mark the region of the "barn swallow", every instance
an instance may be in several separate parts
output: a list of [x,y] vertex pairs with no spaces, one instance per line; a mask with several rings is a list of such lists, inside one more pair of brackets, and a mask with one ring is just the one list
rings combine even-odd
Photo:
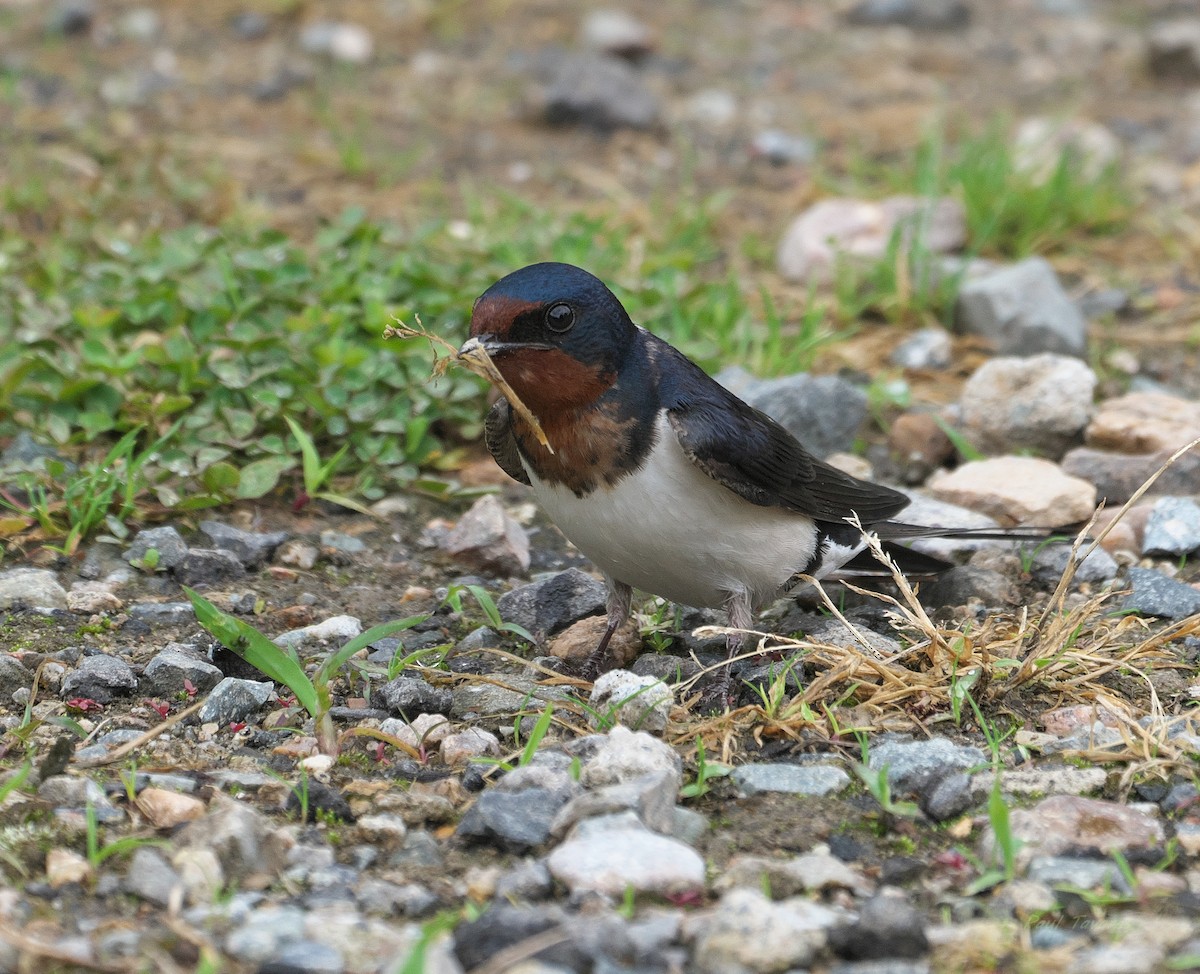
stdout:
[[[720,385],[672,345],[634,323],[616,296],[595,276],[571,264],[538,262],[507,275],[485,291],[473,304],[468,345],[481,344],[511,387],[541,424],[546,444],[504,398],[492,407],[485,422],[485,444],[507,475],[531,487],[538,502],[563,533],[603,574],[607,587],[607,627],[584,672],[594,678],[613,634],[630,615],[633,588],[690,606],[725,608],[732,628],[749,629],[755,612],[791,590],[805,574],[819,579],[842,567],[866,546],[861,530],[846,520],[856,514],[862,525],[883,537],[911,537],[936,531],[889,520],[910,502],[904,493],[850,476],[812,455],[782,426]],[[740,648],[741,638],[729,639],[730,656]]]

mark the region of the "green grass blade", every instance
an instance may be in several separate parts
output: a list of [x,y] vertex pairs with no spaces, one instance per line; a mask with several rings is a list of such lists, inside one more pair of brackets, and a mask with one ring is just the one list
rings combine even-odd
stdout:
[[377,641],[396,632],[409,629],[423,622],[429,618],[427,613],[381,624],[370,629],[353,638],[322,662],[314,678],[315,683],[327,682],[330,676],[359,651]]

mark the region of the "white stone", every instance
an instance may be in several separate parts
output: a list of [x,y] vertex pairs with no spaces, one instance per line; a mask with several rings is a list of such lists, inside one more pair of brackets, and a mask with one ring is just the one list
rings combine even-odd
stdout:
[[1007,456],[966,463],[953,471],[936,473],[927,487],[936,498],[967,507],[993,517],[1003,525],[1022,525],[1051,528],[1086,520],[1094,512],[1096,504],[1096,488],[1086,481],[1065,474],[1056,464],[1038,458]]

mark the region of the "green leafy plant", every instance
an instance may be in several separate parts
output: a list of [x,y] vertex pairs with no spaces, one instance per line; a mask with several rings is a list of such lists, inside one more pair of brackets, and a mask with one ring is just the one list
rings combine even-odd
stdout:
[[310,678],[293,650],[282,649],[251,625],[220,610],[192,589],[184,587],[185,593],[193,605],[198,622],[227,648],[245,660],[269,678],[287,687],[313,719],[319,748],[324,754],[338,755],[339,743],[329,712],[332,706],[330,683],[349,659],[364,648],[393,633],[411,628],[428,619],[426,614],[381,624],[360,634],[324,658]]
[[680,797],[686,799],[703,797],[712,790],[712,781],[730,775],[733,770],[732,766],[721,762],[708,760],[702,738],[698,734],[695,739],[696,745],[696,776],[693,781],[682,786],[680,790]]
[[483,587],[476,584],[451,585],[443,602],[457,613],[463,613],[462,594],[469,593],[483,612],[489,626],[497,632],[512,634],[531,643],[536,643],[534,637],[522,626],[502,619],[499,610],[491,596]]
[[314,499],[324,500],[369,516],[370,511],[361,503],[344,495],[329,491],[325,487],[344,459],[349,449],[349,443],[345,444],[326,462],[322,464],[312,438],[289,416],[284,416],[286,421],[301,450],[304,493],[297,503],[297,508]]

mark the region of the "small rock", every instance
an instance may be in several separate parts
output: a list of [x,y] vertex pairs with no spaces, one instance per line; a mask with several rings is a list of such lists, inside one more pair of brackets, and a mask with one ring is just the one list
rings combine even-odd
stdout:
[[172,829],[185,822],[201,817],[206,811],[206,804],[197,798],[176,792],[159,788],[145,788],[135,797],[137,807],[153,827],[159,829]]
[[119,612],[124,606],[122,600],[112,593],[103,589],[89,588],[73,588],[67,594],[67,608],[74,613],[84,615],[109,614]]
[[660,740],[644,732],[634,732],[622,725],[616,725],[603,739],[593,755],[582,764],[580,782],[587,787],[595,787],[627,781],[652,772],[667,771],[675,778],[675,792],[682,782],[682,761],[674,749]]
[[944,738],[934,738],[922,741],[906,742],[886,741],[870,748],[868,767],[873,770],[885,768],[890,788],[894,796],[916,795],[923,810],[935,820],[943,820],[958,814],[970,805],[971,798],[969,777],[963,772],[985,765],[986,761],[982,751],[975,747],[956,745]]
[[633,68],[621,59],[588,52],[569,52],[558,50],[545,50],[540,57],[540,72],[545,84],[533,93],[532,100],[539,105],[541,120],[552,126],[582,125],[606,132],[621,128],[650,129],[660,124],[662,109],[658,98]]
[[72,36],[83,34],[91,29],[95,15],[95,4],[89,0],[60,0],[53,8],[47,20],[46,27],[48,33]]
[[[477,917],[459,924],[454,931],[454,949],[453,966],[448,963],[436,969],[437,974],[447,974],[479,968],[503,951],[562,925],[565,919],[562,910],[558,906],[519,907],[506,903],[497,903]],[[510,966],[509,970],[516,974],[532,965],[531,974],[555,974],[586,969],[592,965],[568,936],[563,936],[560,942],[539,951],[535,960]]]
[[955,447],[933,414],[925,412],[908,412],[900,415],[893,421],[888,432],[888,444],[891,455],[902,467],[902,475],[906,483],[920,483],[925,481],[929,474],[943,466],[955,453]]
[[524,528],[508,514],[495,495],[485,495],[477,500],[461,518],[445,539],[444,549],[457,561],[472,569],[506,576],[522,574],[528,570],[530,563],[529,541]]
[[152,696],[171,697],[187,691],[186,683],[191,682],[194,691],[205,693],[217,685],[223,677],[222,671],[188,647],[175,643],[163,647],[146,666],[143,672],[143,691]]
[[838,919],[838,913],[801,897],[774,902],[755,889],[734,889],[724,895],[715,909],[698,924],[694,958],[696,969],[704,974],[726,974],[730,972],[780,972],[807,967],[826,944],[828,933]]
[[72,850],[60,848],[50,848],[46,854],[45,867],[46,881],[55,890],[71,884],[81,884],[93,878],[93,870],[87,859]]
[[344,532],[332,530],[323,530],[320,535],[320,544],[322,553],[336,561],[349,563],[354,557],[368,552],[368,546],[359,538]]
[[643,730],[653,733],[665,732],[674,701],[671,689],[664,683],[652,677],[643,677],[625,670],[612,670],[596,679],[590,698],[590,709],[595,712],[589,719],[593,726],[598,726],[602,720],[607,724],[614,721],[636,730]]
[[630,671],[642,676],[650,676],[669,684],[675,684],[683,682],[698,674],[701,668],[694,660],[685,657],[663,654],[646,653],[635,659]]
[[[1166,450],[1151,454],[1129,455],[1084,447],[1067,452],[1062,461],[1064,472],[1095,484],[1099,496],[1110,505],[1119,505],[1128,500],[1168,459],[1174,451]],[[1150,494],[1184,494],[1192,492],[1200,479],[1200,449],[1184,455],[1162,473],[1150,488]]]
[[848,23],[858,26],[887,26],[892,25],[929,30],[949,30],[964,27],[969,23],[971,16],[970,5],[962,0],[861,0],[845,14]]
[[[1163,826],[1156,817],[1129,805],[1071,795],[1056,795],[1043,800],[1031,808],[1018,808],[1010,811],[1009,821],[1012,834],[1021,844],[1018,854],[1027,862],[1037,856],[1058,856],[1075,849],[1091,850],[1105,856],[1115,851],[1123,852],[1160,847],[1164,841]],[[994,860],[995,840],[990,826],[981,840],[981,848],[988,861]]]
[[28,690],[32,688],[34,674],[13,656],[6,652],[0,654],[0,700],[8,701],[12,699],[12,694],[20,690]]
[[320,552],[317,547],[309,542],[298,539],[294,539],[283,544],[277,552],[277,559],[280,564],[292,566],[304,571],[311,570],[317,562]]
[[[603,616],[590,616],[572,624],[550,640],[546,648],[550,656],[582,664],[596,648],[607,627],[607,618]],[[643,647],[642,640],[637,628],[632,622],[628,622],[613,633],[608,646],[606,660],[608,664],[623,668],[640,657]]]
[[222,727],[238,722],[245,722],[271,699],[275,693],[273,683],[245,680],[227,677],[217,684],[200,710],[199,718],[202,723],[215,723]]
[[1200,430],[1200,403],[1157,392],[1132,392],[1123,396],[1105,401],[1099,406],[1085,432],[1085,442],[1089,447],[1127,454],[1140,454],[1177,450],[1195,438]]
[[19,603],[32,608],[61,609],[68,609],[68,594],[58,581],[54,572],[47,570],[31,568],[15,568],[0,573],[0,610],[11,608]]
[[938,370],[948,368],[952,358],[952,347],[951,336],[944,328],[936,327],[921,328],[909,336],[895,348],[889,357],[889,361],[897,367],[920,370]]
[[76,669],[64,679],[61,694],[64,698],[87,698],[106,705],[117,697],[131,695],[137,689],[137,679],[128,664],[121,658],[105,654],[100,654],[85,658]]
[[965,606],[976,600],[988,609],[1016,605],[1020,600],[1019,591],[1012,579],[998,571],[972,565],[953,566],[921,586],[921,602],[930,607],[948,606],[952,607]]
[[[607,830],[569,839],[554,849],[546,861],[551,874],[574,894],[596,892],[610,896],[622,896],[628,888],[638,892],[665,894],[700,891],[705,886],[705,867],[703,859],[690,847],[676,840],[649,831],[639,826]],[[620,855],[614,855],[614,850],[620,850]]]
[[232,554],[248,569],[257,568],[269,560],[290,535],[285,531],[267,533],[247,531],[212,520],[200,522],[199,529],[210,541],[214,549],[226,551]]
[[181,885],[180,877],[172,867],[157,850],[147,847],[134,849],[122,886],[124,891],[150,903],[163,907],[169,906],[174,889]]
[[[330,945],[319,941],[301,939],[295,941],[285,942],[280,945],[277,953],[257,968],[257,974],[343,974],[347,967],[342,952]],[[342,60],[358,61],[358,58],[338,58]]]
[[1163,497],[1157,501],[1151,513],[1146,526],[1143,543],[1143,553],[1149,555],[1161,554],[1172,556],[1184,555],[1200,550],[1200,505],[1188,498],[1176,497]]
[[862,389],[837,376],[818,376],[799,374],[761,381],[739,367],[730,367],[719,372],[716,379],[749,404],[767,414],[800,440],[807,449],[821,457],[851,448],[867,415],[867,398]]
[[540,860],[526,860],[511,867],[498,878],[494,895],[497,902],[510,902],[514,900],[537,901],[546,899],[553,890],[553,878],[544,862]]
[[125,559],[132,564],[144,562],[149,551],[154,550],[157,554],[156,569],[171,570],[182,564],[188,552],[188,547],[176,529],[170,526],[163,526],[154,528],[140,530],[125,553]]
[[498,756],[500,752],[499,741],[493,733],[477,728],[470,728],[461,732],[448,734],[441,740],[440,751],[443,761],[447,766],[454,767],[468,764],[473,758],[488,756]]
[[750,152],[752,156],[760,157],[777,166],[810,163],[815,159],[818,149],[816,141],[806,136],[791,134],[778,129],[765,129],[755,134],[750,143]]
[[452,703],[452,692],[445,688],[435,688],[421,678],[410,676],[400,676],[384,685],[374,692],[372,700],[376,699],[392,713],[413,721],[420,715],[439,714],[449,714]]
[[361,620],[352,616],[342,615],[332,617],[319,623],[282,633],[272,640],[275,644],[284,648],[299,648],[307,644],[322,644],[328,642],[343,643],[361,634],[362,630]]
[[1040,856],[1031,860],[1027,872],[1027,879],[1050,886],[1067,886],[1083,889],[1110,889],[1120,894],[1128,895],[1134,891],[1114,861],[1093,859],[1070,856]]
[[1186,584],[1170,578],[1155,570],[1133,567],[1128,570],[1128,581],[1133,588],[1122,604],[1123,610],[1131,610],[1144,615],[1170,619],[1181,619],[1200,611],[1200,590]]
[[989,339],[1001,355],[1031,356],[1045,351],[1083,358],[1087,349],[1087,322],[1063,289],[1052,267],[1042,257],[1031,257],[1020,262],[965,279],[960,289],[956,309],[956,324],[962,331]]
[[566,795],[540,788],[526,788],[515,792],[492,790],[483,792],[462,818],[454,834],[460,837],[494,844],[508,851],[521,852],[541,846],[550,838],[552,822],[567,799]]
[[573,568],[552,576],[541,578],[512,590],[497,599],[497,606],[504,620],[519,624],[540,640],[556,633],[582,618],[598,614],[605,610],[607,593],[603,584],[580,570]]
[[929,950],[929,943],[924,930],[925,923],[924,914],[913,906],[903,891],[888,889],[867,900],[862,906],[854,923],[833,928],[829,935],[830,946],[840,956],[853,960],[920,957]]
[[237,13],[230,18],[229,25],[239,39],[247,41],[260,40],[266,36],[270,28],[270,23],[266,16],[259,12],[251,10],[245,10]]
[[567,834],[576,824],[584,819],[632,811],[646,828],[661,834],[674,835],[676,822],[674,813],[676,794],[675,779],[670,772],[660,771],[645,775],[617,784],[600,787],[572,796],[570,800],[557,814],[552,824],[552,835],[559,836]]
[[843,769],[829,765],[796,765],[781,763],[764,764],[743,764],[734,769],[731,778],[742,794],[749,796],[766,792],[777,792],[808,796],[823,796],[840,791],[849,785],[850,777]]
[[1091,415],[1093,397],[1097,381],[1095,374],[1086,364],[1075,358],[1045,353],[1029,357],[998,357],[985,362],[964,385],[960,399],[961,415],[964,432],[985,452],[1002,453],[1028,448],[1057,459],[1079,438]]
[[444,715],[433,713],[420,713],[411,720],[389,718],[382,721],[380,728],[382,732],[398,738],[405,743],[415,748],[424,747],[439,743],[451,731],[452,725]]
[[645,24],[624,10],[599,8],[590,10],[584,15],[580,31],[583,46],[602,53],[635,61],[652,52],[655,45],[654,32]]
[[179,584],[193,587],[200,586],[216,586],[244,577],[247,571],[235,555],[227,551],[211,549],[191,548],[173,571]]
[[1146,43],[1147,62],[1152,75],[1158,79],[1194,83],[1200,80],[1200,18],[1179,18],[1155,24],[1147,34]]
[[[1062,575],[1071,559],[1071,545],[1064,543],[1044,546],[1034,554],[1031,570],[1036,579],[1045,583],[1056,583]],[[1081,582],[1104,583],[1113,579],[1119,571],[1119,566],[1112,556],[1103,548],[1097,548],[1076,566],[1074,578]],[[1081,549],[1081,554],[1089,549],[1091,543],[1086,543]]]
[[1028,457],[1007,456],[966,463],[952,472],[935,474],[929,485],[931,493],[939,499],[962,505],[992,516],[1003,525],[1013,526],[1019,524],[1041,527],[1055,527],[1085,520],[1090,517],[1096,507],[1096,489],[1090,483],[1063,473],[1059,467],[1049,461]]
[[1042,117],[1025,119],[1018,128],[1013,145],[1013,164],[1015,169],[1030,176],[1038,185],[1049,182],[1062,165],[1067,165],[1072,173],[1087,181],[1094,181],[1119,162],[1121,154],[1121,143],[1111,131],[1101,124],[1080,120],[1060,121]]
[[905,249],[911,247],[914,239],[919,240],[923,252],[937,254],[961,249],[966,240],[965,212],[961,203],[947,196],[931,202],[916,197],[898,196],[876,202],[854,199],[825,199],[814,204],[789,225],[778,247],[776,261],[779,273],[788,280],[799,282],[830,280],[841,257],[862,263],[880,260],[886,255],[896,233],[900,232]]
[[129,615],[134,619],[150,625],[178,625],[195,622],[194,609],[190,602],[170,602],[168,603],[143,603],[132,605],[129,609]]
[[370,60],[373,50],[373,38],[365,28],[355,24],[326,21],[318,21],[308,25],[301,31],[300,42],[302,49],[309,53],[327,56],[336,61],[353,64],[361,64]]

